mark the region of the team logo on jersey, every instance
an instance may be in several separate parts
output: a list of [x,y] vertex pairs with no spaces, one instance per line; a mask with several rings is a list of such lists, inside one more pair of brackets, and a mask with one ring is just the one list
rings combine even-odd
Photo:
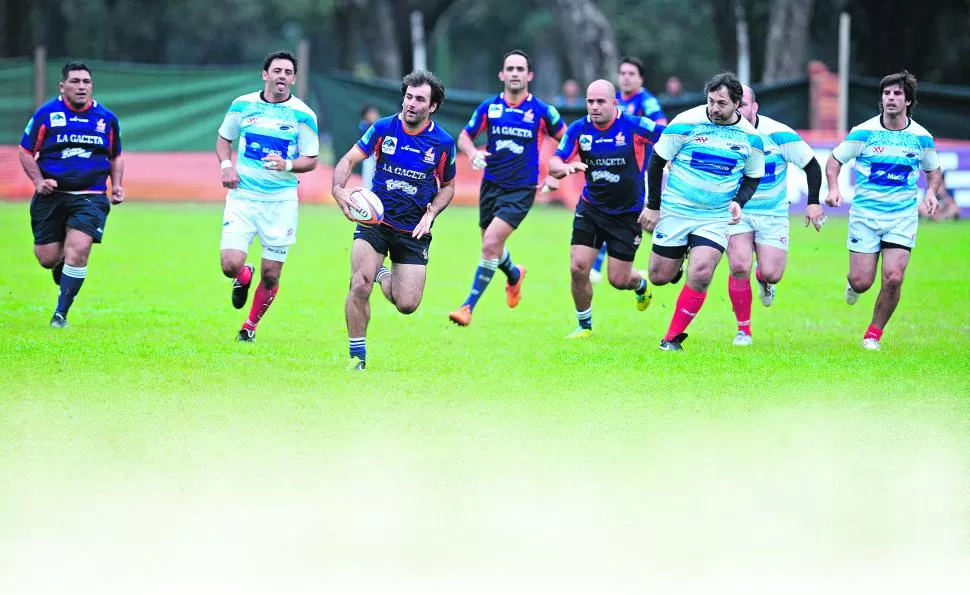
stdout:
[[503,106],[499,104],[489,104],[487,115],[489,119],[496,119],[500,118],[503,114]]
[[587,151],[591,150],[592,146],[592,135],[580,135],[579,140],[579,145],[581,150]]
[[395,154],[397,146],[397,142],[395,137],[387,137],[382,141],[381,148],[381,152],[388,155],[392,155]]
[[106,129],[106,124],[103,118],[98,120],[96,124],[96,132],[100,133],[104,133]]
[[66,115],[62,112],[53,112],[49,115],[50,127],[62,127],[66,126],[67,122]]
[[523,122],[527,123],[531,123],[534,122],[534,115],[533,111],[530,109],[523,114]]
[[621,131],[616,134],[614,141],[615,139],[615,145],[619,147],[619,146],[623,146],[626,144],[626,140],[624,135],[623,135],[622,131]]
[[435,152],[433,148],[429,148],[425,153],[423,158],[424,162],[433,164],[435,161],[435,156],[436,158]]

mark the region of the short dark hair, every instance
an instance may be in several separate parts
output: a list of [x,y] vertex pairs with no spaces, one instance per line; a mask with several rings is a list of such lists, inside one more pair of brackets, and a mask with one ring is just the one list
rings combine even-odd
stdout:
[[523,50],[515,49],[510,51],[504,55],[502,63],[503,70],[506,59],[511,56],[516,55],[523,57],[526,61],[527,71],[531,73],[531,62],[529,57]]
[[64,65],[61,72],[62,75],[61,80],[62,82],[67,80],[70,72],[75,71],[86,71],[90,76],[91,71],[85,63],[78,61],[72,61]]
[[445,87],[438,77],[434,73],[424,70],[416,70],[403,77],[401,85],[402,98],[406,93],[408,87],[418,87],[428,83],[431,89],[430,103],[436,105],[439,110],[445,98]]
[[297,72],[297,59],[292,53],[284,50],[280,50],[270,54],[264,59],[263,68],[263,72],[268,72],[271,65],[274,60],[281,59],[289,60],[292,63],[294,74]]
[[898,85],[902,87],[906,100],[910,102],[906,109],[907,116],[910,116],[913,108],[917,103],[916,97],[917,85],[917,78],[906,70],[885,76],[881,81],[880,86],[880,95],[888,86]]
[[704,90],[705,96],[718,89],[724,86],[727,90],[730,98],[734,103],[738,103],[742,102],[743,92],[742,84],[733,72],[721,72],[710,79],[706,84]]
[[626,56],[621,59],[619,65],[621,66],[624,64],[628,64],[632,65],[637,68],[639,74],[641,78],[644,78],[645,76],[644,72],[645,68],[643,61],[636,57],[632,56]]

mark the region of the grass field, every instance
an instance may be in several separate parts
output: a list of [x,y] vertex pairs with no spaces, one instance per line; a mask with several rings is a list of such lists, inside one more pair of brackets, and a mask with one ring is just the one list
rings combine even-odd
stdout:
[[635,311],[632,294],[597,285],[594,300],[595,337],[582,343],[562,340],[575,325],[568,271],[569,212],[537,209],[509,244],[516,260],[530,267],[521,307],[509,311],[499,281],[486,292],[468,329],[451,326],[446,313],[463,302],[479,256],[475,211],[448,210],[436,224],[426,296],[418,312],[405,318],[374,294],[366,373],[348,375],[344,313],[352,227],[327,206],[302,207],[298,243],[284,269],[279,297],[260,326],[255,346],[232,341],[245,313],[232,309],[218,262],[221,205],[124,205],[112,213],[65,332],[47,328],[58,290],[33,258],[26,203],[0,205],[0,594],[57,593],[725,593],[966,593],[970,587],[970,249],[967,228],[958,224],[923,224],[901,302],[877,354],[860,349],[876,291],[851,308],[843,303],[846,221],[833,218],[821,235],[793,225],[790,266],[773,308],[753,307],[754,348],[732,348],[734,329],[723,262],[682,355],[658,351],[679,287],[657,288],[649,311]]

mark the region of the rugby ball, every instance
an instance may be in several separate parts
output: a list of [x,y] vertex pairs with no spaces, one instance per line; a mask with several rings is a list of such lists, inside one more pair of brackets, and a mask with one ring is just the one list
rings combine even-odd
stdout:
[[350,194],[348,204],[351,216],[357,221],[364,224],[378,224],[383,220],[384,212],[383,204],[377,195],[370,190],[365,189],[361,189]]

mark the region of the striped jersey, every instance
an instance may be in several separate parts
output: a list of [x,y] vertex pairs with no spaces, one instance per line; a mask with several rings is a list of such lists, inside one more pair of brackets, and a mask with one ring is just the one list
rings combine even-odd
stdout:
[[761,135],[749,122],[739,115],[737,124],[719,125],[709,120],[706,104],[681,113],[671,121],[654,147],[656,154],[671,163],[668,178],[662,197],[662,209],[684,217],[701,218],[722,218],[735,196],[743,176],[762,178],[765,172],[764,145]]
[[789,207],[787,192],[787,171],[789,162],[802,169],[814,158],[814,153],[810,146],[792,129],[785,124],[758,114],[756,122],[756,130],[761,133],[764,146],[764,174],[754,195],[744,206],[745,212],[777,216],[787,216]]
[[292,160],[302,156],[315,157],[319,154],[318,128],[316,115],[303,101],[292,95],[284,102],[272,103],[265,100],[262,92],[254,92],[236,98],[231,104],[219,129],[219,135],[230,142],[239,139],[236,169],[239,179],[237,188],[229,190],[228,198],[265,201],[297,200],[297,175],[290,171],[273,171],[264,168],[262,159],[271,153]]
[[894,218],[917,215],[918,192],[916,185],[919,175],[919,170],[932,171],[940,167],[932,135],[923,127],[911,119],[905,129],[896,131],[884,128],[880,115],[860,124],[852,129],[844,141],[833,150],[833,156],[843,164],[855,158],[856,187],[851,209],[854,214],[877,218]]

